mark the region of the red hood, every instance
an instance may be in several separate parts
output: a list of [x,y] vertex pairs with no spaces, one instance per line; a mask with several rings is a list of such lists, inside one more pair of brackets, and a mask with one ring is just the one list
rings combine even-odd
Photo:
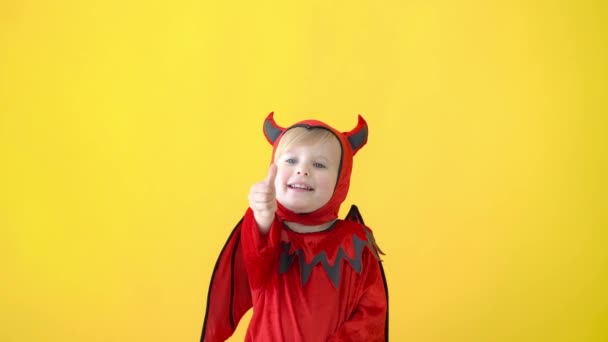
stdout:
[[293,127],[322,128],[329,130],[338,138],[341,146],[341,163],[339,171],[337,183],[333,194],[330,200],[322,207],[310,213],[294,213],[277,202],[278,209],[277,212],[278,217],[283,220],[308,225],[318,225],[336,219],[338,216],[340,206],[345,199],[348,193],[353,162],[353,157],[359,149],[366,145],[368,132],[367,125],[364,119],[359,114],[357,126],[352,130],[348,132],[341,132],[323,122],[315,120],[304,120],[286,128],[281,127],[276,124],[273,117],[273,113],[270,113],[264,122],[264,133],[266,138],[273,146],[273,151],[271,161],[274,161],[274,155],[279,142],[285,132]]

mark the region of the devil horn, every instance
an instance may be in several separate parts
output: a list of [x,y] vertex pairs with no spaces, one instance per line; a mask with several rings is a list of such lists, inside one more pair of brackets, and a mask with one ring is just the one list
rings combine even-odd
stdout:
[[356,127],[349,132],[344,132],[344,133],[348,140],[350,145],[353,152],[353,155],[366,144],[368,136],[368,127],[366,122],[361,115],[358,115],[358,122]]
[[273,145],[276,140],[285,130],[285,128],[278,126],[274,120],[273,116],[274,112],[271,112],[267,117],[264,122],[263,128],[264,134],[269,143]]

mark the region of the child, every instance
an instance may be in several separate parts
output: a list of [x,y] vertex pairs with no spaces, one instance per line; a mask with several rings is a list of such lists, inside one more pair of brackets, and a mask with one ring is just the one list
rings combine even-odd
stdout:
[[357,208],[353,205],[346,220],[338,220],[338,211],[348,192],[353,156],[367,141],[367,125],[360,115],[357,127],[350,132],[342,133],[320,121],[310,120],[300,122],[286,129],[278,126],[270,113],[264,124],[264,134],[273,147],[272,162],[265,180],[252,186],[249,195],[249,208],[230,236],[216,264],[208,295],[207,310],[201,338],[203,342],[223,341],[232,335],[240,318],[253,305],[253,313],[245,341],[289,341],[300,342],[333,341],[388,341],[388,296],[385,277],[371,230],[365,226]]

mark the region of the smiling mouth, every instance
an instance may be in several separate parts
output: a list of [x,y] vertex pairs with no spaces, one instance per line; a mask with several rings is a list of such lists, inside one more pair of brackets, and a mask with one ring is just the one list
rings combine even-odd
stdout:
[[311,191],[315,190],[313,188],[306,185],[300,184],[288,184],[288,188],[296,190],[307,191]]

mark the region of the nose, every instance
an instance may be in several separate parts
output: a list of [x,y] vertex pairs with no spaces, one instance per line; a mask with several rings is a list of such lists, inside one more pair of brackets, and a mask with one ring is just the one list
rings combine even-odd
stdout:
[[310,173],[306,170],[298,170],[297,173],[299,175],[304,174],[302,175],[308,176],[309,174]]

